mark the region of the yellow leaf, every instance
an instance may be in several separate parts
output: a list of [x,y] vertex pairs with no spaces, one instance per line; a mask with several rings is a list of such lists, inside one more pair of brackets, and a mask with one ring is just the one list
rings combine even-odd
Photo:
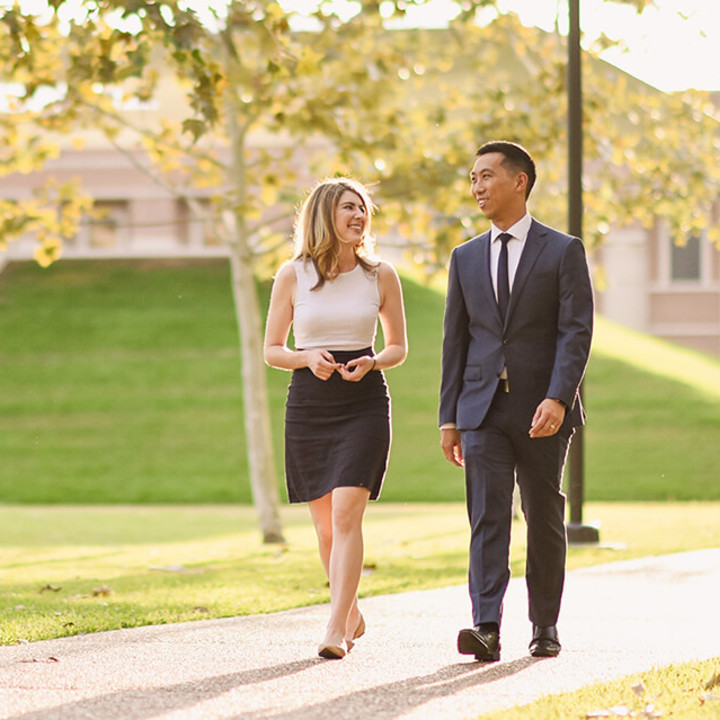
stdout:
[[17,158],[16,169],[19,172],[23,174],[28,174],[32,172],[37,169],[35,160],[29,152],[27,155],[21,155]]
[[274,3],[269,5],[266,9],[266,14],[271,18],[276,21],[285,18],[285,11],[276,3]]
[[58,239],[46,241],[43,245],[37,248],[34,253],[34,257],[37,263],[42,267],[48,267],[60,257],[62,248]]
[[270,206],[275,204],[277,200],[277,188],[267,184],[262,187],[260,198],[262,202],[265,206]]
[[297,75],[312,75],[320,73],[320,61],[324,58],[322,54],[315,52],[311,47],[304,47],[301,56],[296,68]]
[[55,210],[50,208],[42,207],[37,209],[37,213],[35,219],[39,224],[45,227],[50,227],[55,223],[57,218]]

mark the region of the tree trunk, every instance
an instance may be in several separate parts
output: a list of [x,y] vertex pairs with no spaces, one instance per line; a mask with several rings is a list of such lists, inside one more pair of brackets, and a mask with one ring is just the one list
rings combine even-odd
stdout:
[[250,252],[237,219],[233,217],[233,225],[230,229],[233,235],[230,255],[233,293],[239,329],[242,366],[242,380],[245,424],[250,480],[253,499],[265,543],[285,543],[279,513],[280,503],[273,458],[265,364],[263,357],[262,329],[255,281]]
[[[253,258],[244,211],[248,197],[247,159],[245,141],[251,122],[248,118],[242,125],[238,119],[244,117],[242,101],[229,87],[224,99],[227,116],[226,120],[231,152],[231,164],[227,167],[233,207],[223,213],[223,223],[229,242],[233,293],[240,338],[244,414],[250,483],[254,503],[265,543],[285,543],[279,512],[280,503],[274,466],[265,365],[263,351],[263,333],[253,263]],[[219,50],[231,78],[238,69],[238,53],[229,34],[224,34]]]

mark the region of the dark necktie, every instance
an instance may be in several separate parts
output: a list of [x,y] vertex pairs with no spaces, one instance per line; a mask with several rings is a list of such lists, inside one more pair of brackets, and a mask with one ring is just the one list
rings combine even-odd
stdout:
[[501,233],[498,237],[502,244],[498,262],[497,275],[497,299],[501,317],[504,320],[506,316],[510,297],[509,272],[508,263],[508,241],[513,237],[507,233]]

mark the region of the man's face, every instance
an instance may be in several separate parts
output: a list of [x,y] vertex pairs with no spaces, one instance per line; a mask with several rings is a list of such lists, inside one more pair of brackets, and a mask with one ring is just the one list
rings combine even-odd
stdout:
[[514,218],[519,213],[524,214],[526,177],[524,173],[513,172],[502,164],[506,157],[501,153],[489,153],[477,157],[470,174],[471,184],[471,192],[483,214],[489,219],[497,224],[505,218]]

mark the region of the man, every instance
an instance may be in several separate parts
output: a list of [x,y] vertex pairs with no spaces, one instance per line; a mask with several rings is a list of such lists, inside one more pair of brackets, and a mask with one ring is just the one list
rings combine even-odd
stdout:
[[566,552],[565,497],[561,490],[563,469],[573,430],[585,421],[578,392],[590,352],[593,318],[593,295],[582,241],[541,224],[527,213],[527,200],[536,179],[535,163],[527,151],[517,144],[500,141],[487,143],[478,150],[470,176],[472,194],[483,214],[492,222],[489,231],[455,248],[451,256],[445,314],[439,418],[442,450],[449,461],[465,470],[467,506],[470,524],[469,585],[474,627],[459,631],[458,651],[484,661],[500,660],[500,632],[503,598],[510,578],[509,557],[513,488],[517,479],[527,526],[526,577],[532,635],[529,652],[536,657],[556,657],[561,648],[556,627],[564,581]]

